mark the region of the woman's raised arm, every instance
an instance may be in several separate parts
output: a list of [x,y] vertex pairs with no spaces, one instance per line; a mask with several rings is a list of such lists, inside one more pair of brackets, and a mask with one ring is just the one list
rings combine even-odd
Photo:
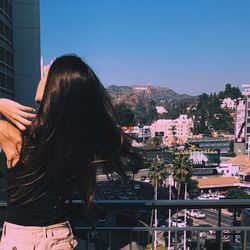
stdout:
[[27,128],[25,127],[31,124],[30,118],[31,119],[35,118],[36,114],[34,114],[35,110],[34,108],[30,107],[24,106],[16,102],[9,99],[4,98],[0,98],[0,115],[2,115],[12,122],[15,125],[22,131],[23,131]]

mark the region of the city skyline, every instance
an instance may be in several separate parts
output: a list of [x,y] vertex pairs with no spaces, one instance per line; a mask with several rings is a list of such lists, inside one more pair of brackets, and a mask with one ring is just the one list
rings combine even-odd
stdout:
[[75,53],[84,58],[93,68],[105,86],[114,84],[119,85],[145,84],[149,83],[170,88],[179,93],[184,93],[194,95],[219,91],[224,89],[225,84],[230,83],[234,86],[240,86],[245,83],[249,83],[250,75],[249,45],[250,41],[249,25],[250,19],[248,12],[250,2],[244,0],[239,3],[231,0],[213,1],[180,1],[176,2],[164,1],[153,2],[148,0],[140,1],[116,1],[112,0],[106,1],[74,1],[74,5],[66,1],[52,1],[45,0],[41,3],[41,47],[45,63],[49,63],[50,59],[66,53]]

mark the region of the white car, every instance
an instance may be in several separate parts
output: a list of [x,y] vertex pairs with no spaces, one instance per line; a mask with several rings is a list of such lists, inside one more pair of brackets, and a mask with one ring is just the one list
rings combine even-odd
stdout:
[[227,197],[224,195],[218,195],[219,199],[225,199]]
[[148,177],[144,179],[146,180],[142,181],[145,183],[150,183],[151,181]]
[[205,213],[204,213],[197,209],[193,209],[191,210],[187,210],[187,215],[191,216],[192,217],[202,219],[206,218],[206,217]]
[[201,194],[201,195],[197,197],[197,199],[202,200],[206,200],[210,198],[210,195],[208,194]]
[[219,200],[219,199],[218,195],[214,194],[211,194],[209,198],[209,200]]
[[184,222],[180,219],[172,219],[171,224],[172,226],[177,227],[186,227],[186,223]]

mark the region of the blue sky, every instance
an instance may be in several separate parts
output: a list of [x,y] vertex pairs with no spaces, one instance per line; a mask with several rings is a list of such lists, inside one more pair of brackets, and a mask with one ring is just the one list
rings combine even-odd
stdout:
[[67,53],[75,53],[82,57],[95,71],[105,86],[113,84],[121,85],[144,84],[151,84],[168,87],[179,93],[184,93],[195,95],[204,92],[208,93],[223,90],[226,83],[230,83],[235,86],[250,82],[250,1],[246,0],[119,0],[41,0],[40,14],[41,18],[41,44],[42,54],[46,63],[52,58]]

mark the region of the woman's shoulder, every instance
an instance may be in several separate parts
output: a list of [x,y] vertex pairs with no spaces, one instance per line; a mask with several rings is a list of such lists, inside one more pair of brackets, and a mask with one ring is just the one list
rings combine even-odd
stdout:
[[[21,139],[21,133],[19,129],[18,129],[13,125],[9,122],[5,120],[0,120],[0,140],[2,139],[4,141],[13,141],[11,142],[20,141]],[[1,140],[0,143],[1,145]]]
[[17,153],[18,147],[18,145],[21,145],[22,138],[21,133],[16,127],[9,122],[4,120],[0,120],[0,146],[3,150],[6,155],[7,159],[10,158]]

